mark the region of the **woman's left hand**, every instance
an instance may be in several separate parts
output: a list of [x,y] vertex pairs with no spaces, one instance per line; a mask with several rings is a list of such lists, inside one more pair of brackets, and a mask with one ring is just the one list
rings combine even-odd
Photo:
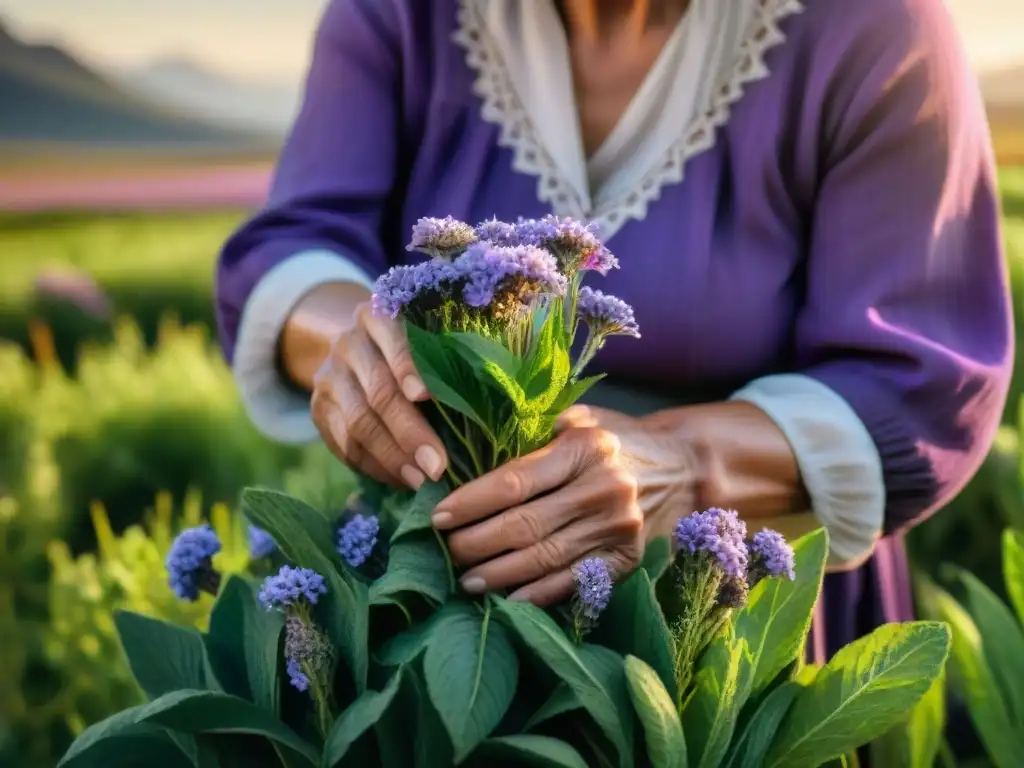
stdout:
[[590,556],[602,556],[615,575],[624,576],[639,565],[645,548],[645,526],[655,508],[684,487],[685,462],[674,439],[652,424],[610,411],[578,405],[562,416],[559,435],[546,447],[511,462],[457,489],[437,506],[432,519],[437,530],[450,531],[448,546],[455,564],[467,569],[460,580],[465,591],[473,593],[506,589],[515,590],[510,597],[543,605],[558,603],[572,594],[574,587],[572,565]]

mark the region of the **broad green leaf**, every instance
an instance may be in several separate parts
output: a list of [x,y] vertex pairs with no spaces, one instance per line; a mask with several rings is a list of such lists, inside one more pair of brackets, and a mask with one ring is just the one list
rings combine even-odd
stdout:
[[952,627],[952,644],[949,669],[951,679],[967,704],[970,717],[990,759],[997,768],[1008,768],[1015,765],[1024,751],[1024,734],[1016,731],[1001,695],[993,673],[984,655],[983,642],[977,627],[965,610],[946,592],[933,585],[929,589],[929,600],[939,614]]
[[651,582],[656,583],[667,570],[671,564],[673,556],[671,540],[666,536],[660,536],[647,543],[641,566],[647,573]]
[[574,404],[596,384],[605,377],[605,373],[567,382],[549,408],[547,413],[558,415]]
[[477,333],[455,332],[449,332],[445,335],[454,342],[453,346],[463,357],[468,363],[478,370],[482,370],[482,361],[489,361],[498,365],[509,377],[516,379],[524,362],[502,344]]
[[192,762],[169,737],[163,728],[138,721],[138,714],[143,705],[124,710],[86,728],[73,742],[58,764],[58,768],[91,768],[95,766],[104,766],[108,768],[136,768],[140,764],[173,768],[192,768]]
[[509,765],[538,768],[588,768],[586,762],[574,748],[565,742],[551,737],[527,734],[520,734],[489,739],[483,742],[473,756],[473,764],[482,767],[496,765]]
[[219,666],[240,665],[245,675],[249,695],[244,695],[232,690],[227,691],[251,700],[260,707],[274,713],[278,713],[280,692],[278,672],[280,660],[279,644],[284,624],[282,615],[275,611],[266,611],[258,604],[256,587],[241,577],[232,576],[223,587],[211,614],[209,633],[204,639],[216,673]]
[[440,608],[423,621],[415,623],[386,641],[375,654],[375,660],[381,665],[391,667],[411,663],[424,651],[435,629],[452,615],[462,611],[462,603],[450,602]]
[[416,593],[438,604],[446,602],[452,590],[447,564],[441,546],[433,532],[423,531],[415,534],[409,533],[391,545],[388,555],[388,561],[386,573],[370,586],[369,597],[371,604],[379,604],[389,598],[405,593]]
[[427,480],[418,490],[409,504],[402,514],[398,526],[390,540],[392,544],[410,534],[433,530],[431,516],[435,508],[449,493],[448,485],[443,481],[433,481]]
[[654,669],[674,701],[676,697],[676,683],[674,671],[673,640],[655,595],[653,585],[645,570],[639,568],[631,577],[613,591],[612,598],[600,621],[588,640],[593,643],[608,647],[624,656],[629,655],[638,657]]
[[958,570],[959,579],[966,589],[966,608],[976,624],[982,640],[982,649],[990,669],[999,671],[996,680],[1011,719],[1018,730],[1024,731],[1024,632],[1011,611],[999,598],[974,575],[966,571]]
[[809,686],[815,679],[822,669],[823,665],[812,663],[807,663],[799,667],[793,675],[793,682],[805,687]]
[[365,691],[339,715],[326,738],[321,765],[325,768],[333,768],[340,763],[354,743],[377,724],[394,699],[402,681],[403,669],[399,668],[392,676],[381,691]]
[[907,716],[939,676],[949,651],[950,633],[946,625],[932,621],[885,625],[842,649],[820,671],[813,682],[799,693],[769,755],[768,768],[798,768],[817,765],[839,757],[879,737]]
[[460,762],[472,752],[475,747],[492,733],[506,712],[516,692],[519,668],[518,658],[505,628],[492,617],[492,605],[488,602],[483,610],[470,603],[462,603],[459,611],[454,610],[432,631],[423,660],[423,670],[427,692],[451,739],[456,761]]
[[545,722],[568,712],[583,708],[572,689],[565,682],[560,682],[549,697],[529,719],[524,727],[524,731],[530,731]]
[[753,673],[753,660],[745,640],[726,633],[715,639],[702,654],[693,679],[693,687],[682,713],[683,730],[686,734],[690,763],[698,768],[716,768],[726,756]]
[[[635,713],[630,696],[628,682],[626,678],[624,657],[610,649],[590,643],[583,643],[577,650],[581,661],[591,672],[603,689],[607,691],[618,715],[624,742],[629,755],[627,763],[632,765],[635,748]],[[607,759],[612,759],[608,754]]]
[[652,768],[687,768],[687,750],[682,728],[673,697],[665,687],[658,673],[642,660],[634,656],[626,656],[625,671],[631,701],[643,727],[646,749]]
[[207,679],[205,650],[201,635],[195,630],[179,627],[162,621],[126,611],[117,611],[113,618],[132,673],[139,685],[150,699],[154,699],[166,693],[183,688],[206,689],[211,682]]
[[165,695],[138,709],[136,715],[137,721],[161,726],[181,732],[194,734],[207,733],[249,734],[262,737],[290,750],[315,765],[319,762],[319,755],[314,748],[274,715],[240,698],[226,694],[208,691],[180,690]]
[[745,766],[762,766],[781,724],[802,686],[792,681],[785,681],[766,695],[738,737],[734,739],[722,768],[745,768]]
[[803,537],[794,544],[796,580],[792,581],[779,578],[764,579],[751,590],[747,604],[735,617],[735,634],[748,644],[755,670],[749,695],[756,696],[788,665],[802,653],[821,586],[828,549],[828,537],[823,528]]
[[243,629],[243,619],[245,591],[249,589],[246,580],[232,574],[221,588],[210,615],[209,632],[201,636],[211,674],[220,685],[212,688],[252,701],[253,697],[245,662],[245,652],[246,636]]
[[334,548],[335,533],[332,524],[323,514],[301,501],[282,493],[263,489],[248,488],[241,493],[241,507],[250,522],[263,528],[270,533],[286,558],[299,566],[310,568],[324,577],[328,591],[319,604],[317,614],[323,616],[325,630],[338,649],[359,691],[365,690],[368,667],[367,639],[369,624],[367,587],[350,574],[340,561]]
[[910,717],[871,744],[872,764],[882,766],[897,766],[909,768],[933,768],[941,748],[945,723],[945,674],[942,673],[911,713]]
[[1014,607],[1019,623],[1024,626],[1024,533],[1008,529],[1003,534],[1003,554],[1004,576],[1011,603]]
[[414,363],[430,394],[434,399],[481,424],[486,424],[478,408],[479,403],[472,403],[459,392],[460,384],[463,391],[477,383],[473,380],[471,369],[458,369],[454,363],[459,354],[452,350],[441,335],[429,332],[407,322],[406,327],[409,348]]
[[542,610],[528,603],[506,600],[492,595],[489,599],[493,601],[495,609],[507,625],[538,658],[561,679],[566,682],[601,730],[618,751],[620,765],[627,766],[631,764],[632,756],[616,706],[609,693],[582,661],[576,650],[569,642],[554,620]]

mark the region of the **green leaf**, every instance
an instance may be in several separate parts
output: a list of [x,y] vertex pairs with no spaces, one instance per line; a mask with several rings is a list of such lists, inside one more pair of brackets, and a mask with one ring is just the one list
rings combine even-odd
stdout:
[[458,602],[449,602],[430,615],[426,620],[411,625],[385,642],[375,654],[376,661],[383,666],[392,667],[410,663],[423,652],[437,627],[449,617],[462,611],[462,604]]
[[628,758],[624,761],[620,759],[620,764],[633,765],[635,737],[635,713],[630,696],[625,671],[625,661],[624,657],[610,649],[594,644],[586,643],[578,647],[579,658],[590,671],[609,696],[617,712]]
[[452,342],[447,343],[442,335],[432,333],[406,322],[407,338],[411,355],[418,372],[432,397],[439,402],[465,415],[480,424],[485,424],[481,414],[477,407],[463,396],[456,388],[462,385],[464,391],[478,383],[466,369],[461,370],[454,364],[459,354],[451,349]]
[[1010,717],[1018,730],[1024,731],[1024,632],[1011,611],[993,592],[971,573],[958,569],[958,576],[966,591],[966,607],[973,619],[983,640],[982,646],[985,657],[990,668],[999,671],[996,682],[1000,689]]
[[543,768],[587,768],[586,762],[572,746],[558,739],[538,735],[522,734],[489,739],[482,743],[474,756],[474,764],[482,766],[501,765]]
[[780,578],[764,579],[751,590],[747,604],[736,616],[734,622],[736,635],[748,644],[755,670],[749,695],[755,696],[762,692],[779,673],[802,653],[821,586],[828,549],[828,538],[824,528],[800,538],[794,545],[796,579],[792,581]]
[[716,638],[703,653],[695,671],[692,691],[682,713],[683,728],[687,738],[690,762],[700,768],[716,768],[726,756],[753,673],[753,660],[745,640],[729,634]]
[[209,685],[206,673],[206,657],[202,637],[198,632],[134,613],[118,610],[113,618],[132,673],[139,685],[150,699],[154,699],[166,693],[183,688],[204,689]]
[[209,691],[179,690],[165,695],[138,709],[136,716],[137,721],[149,723],[182,732],[195,734],[206,733],[249,734],[263,737],[280,746],[288,749],[315,765],[319,762],[319,755],[313,747],[272,714],[240,698],[226,694]]
[[945,676],[943,672],[935,681],[918,704],[912,711],[910,717],[871,744],[872,763],[881,766],[899,766],[909,768],[933,768],[941,748],[945,723]]
[[949,595],[932,584],[929,589],[928,599],[938,613],[952,627],[952,644],[949,671],[952,681],[966,702],[970,717],[990,759],[997,768],[1007,768],[1014,766],[1024,752],[1024,737],[1013,725],[992,671],[985,657],[982,638],[977,627],[965,610]]
[[377,724],[393,701],[402,681],[403,669],[399,668],[392,676],[381,691],[365,691],[341,713],[326,737],[322,761],[323,768],[333,768],[340,763],[354,743]]
[[1007,591],[1020,623],[1024,626],[1024,533],[1008,529],[1003,534],[1003,557],[1004,575]]
[[643,660],[655,670],[673,701],[676,697],[673,650],[673,640],[663,614],[657,601],[652,583],[646,571],[638,568],[631,577],[613,591],[612,598],[600,621],[589,638],[590,642],[607,647],[624,656],[631,655]]
[[249,699],[263,709],[275,713],[279,711],[280,684],[278,674],[280,655],[280,638],[284,624],[282,615],[275,611],[266,611],[258,604],[256,587],[241,577],[231,576],[222,589],[211,614],[209,634],[204,638],[216,675],[221,679],[220,668],[240,667],[245,677],[248,694],[229,689],[225,691]]
[[785,717],[802,686],[792,681],[785,681],[765,696],[738,738],[734,739],[722,768],[745,768],[745,766],[762,766],[781,723]]
[[371,604],[381,604],[392,597],[406,593],[416,593],[438,604],[446,603],[451,591],[448,567],[443,552],[434,532],[407,533],[390,547],[386,573],[370,586],[369,597]]
[[423,668],[427,692],[449,735],[454,749],[456,762],[460,762],[497,727],[514,697],[518,680],[519,661],[505,627],[492,619],[489,601],[482,612],[474,605],[462,602],[459,610],[454,610],[432,631],[423,662]]
[[502,344],[477,333],[455,332],[449,332],[444,335],[454,342],[453,347],[462,355],[464,360],[478,370],[483,370],[483,361],[489,361],[499,366],[507,376],[516,379],[524,362]]
[[906,717],[939,676],[949,651],[950,635],[948,627],[935,621],[886,625],[840,650],[820,671],[813,682],[799,693],[769,755],[768,768],[815,766],[848,753],[880,736]]
[[408,535],[428,531],[434,531],[431,517],[434,509],[449,493],[448,485],[443,481],[433,481],[427,480],[418,490],[402,515],[398,526],[389,541],[393,544]]
[[580,656],[551,617],[542,610],[528,603],[507,600],[492,595],[490,598],[502,619],[521,640],[548,668],[569,685],[583,706],[618,752],[620,765],[631,765],[632,755],[617,708],[608,691],[581,660]]
[[318,615],[323,616],[324,628],[339,651],[359,691],[365,690],[368,667],[367,639],[369,623],[367,588],[341,564],[334,549],[334,530],[332,524],[323,514],[301,501],[282,493],[263,489],[247,488],[241,494],[241,507],[249,521],[270,533],[285,557],[297,565],[311,569],[324,577],[329,592],[318,603]]
[[660,536],[647,543],[641,566],[647,573],[651,583],[657,582],[670,566],[673,558],[672,545],[668,536]]
[[192,768],[192,763],[162,728],[137,721],[142,705],[124,710],[86,728],[73,742],[58,764],[58,768],[90,768],[103,765],[107,768],[135,768],[140,764],[173,768]]
[[626,656],[625,669],[631,701],[643,727],[647,753],[653,768],[687,768],[687,749],[679,717],[672,696],[665,687],[658,673],[642,660],[634,656]]
[[560,682],[549,697],[530,718],[522,730],[529,731],[541,724],[568,712],[581,709],[582,705],[571,688],[565,682]]
[[571,379],[561,390],[549,408],[547,413],[556,415],[560,414],[574,404],[581,398],[597,383],[605,378],[605,373],[572,381]]

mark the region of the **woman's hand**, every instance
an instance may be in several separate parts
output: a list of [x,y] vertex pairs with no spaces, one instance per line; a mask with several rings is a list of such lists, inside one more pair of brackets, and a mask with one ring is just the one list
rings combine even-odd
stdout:
[[436,481],[444,472],[447,460],[443,445],[414,403],[429,398],[427,390],[417,373],[408,349],[403,326],[396,321],[374,315],[368,301],[356,306],[353,324],[337,336],[326,359],[313,378],[311,409],[313,420],[327,446],[345,464],[381,482],[418,488],[428,476]]
[[655,430],[648,430],[643,421],[601,409],[577,407],[563,415],[560,434],[545,448],[515,460],[458,489],[439,504],[432,517],[437,530],[452,531],[447,540],[454,563],[467,570],[460,579],[465,590],[472,593],[512,588],[512,597],[546,606],[564,600],[574,591],[573,564],[592,555],[604,558],[616,575],[623,576],[638,566],[643,556],[648,516],[677,492],[686,495],[686,457]]

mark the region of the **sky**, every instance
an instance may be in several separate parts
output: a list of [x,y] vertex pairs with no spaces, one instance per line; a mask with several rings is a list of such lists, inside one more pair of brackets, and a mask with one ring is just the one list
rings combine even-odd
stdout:
[[[136,66],[166,56],[187,56],[226,74],[257,79],[291,80],[300,76],[306,66],[313,30],[326,0],[0,0],[0,16],[11,24],[17,34],[34,41],[57,39],[92,62],[114,67]],[[946,0],[956,17],[973,63],[981,71],[1024,60],[1024,0]]]

